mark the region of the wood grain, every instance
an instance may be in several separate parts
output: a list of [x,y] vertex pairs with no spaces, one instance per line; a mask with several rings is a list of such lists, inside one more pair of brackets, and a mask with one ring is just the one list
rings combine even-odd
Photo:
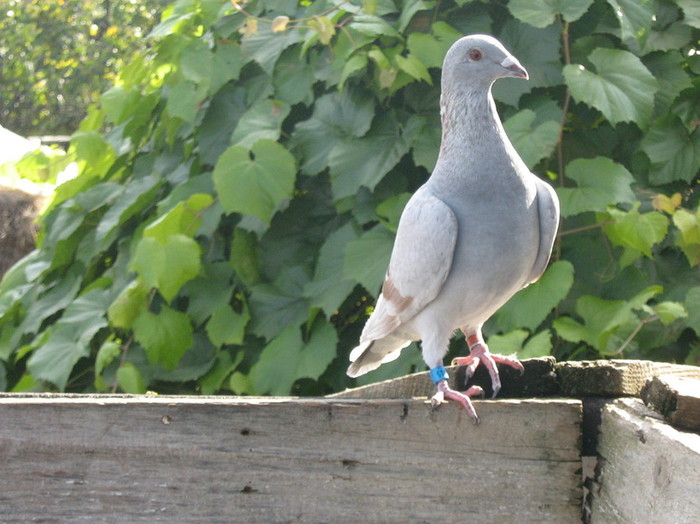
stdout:
[[603,408],[599,448],[600,460],[597,478],[592,488],[592,523],[667,523],[672,524],[700,522],[700,485],[698,474],[700,470],[700,435],[678,431],[663,422],[655,412],[649,409],[638,399],[619,399]]
[[641,393],[641,397],[645,403],[663,415],[666,421],[677,428],[695,431],[700,431],[700,378],[693,378],[669,375],[660,375],[647,382]]
[[416,522],[577,522],[580,518],[579,450],[581,403],[573,400],[524,401],[506,400],[476,402],[483,423],[475,426],[464,413],[450,404],[432,412],[422,401],[171,397],[76,397],[52,396],[0,396],[0,520],[11,522],[107,521],[112,522]]

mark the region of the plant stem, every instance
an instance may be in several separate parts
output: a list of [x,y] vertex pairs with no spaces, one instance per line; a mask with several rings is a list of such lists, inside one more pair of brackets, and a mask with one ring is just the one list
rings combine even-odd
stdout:
[[615,353],[620,356],[624,350],[629,345],[636,335],[640,332],[644,325],[659,319],[659,317],[655,315],[646,318],[641,320],[630,335],[625,340]]
[[[558,177],[559,186],[564,188],[564,166],[563,143],[563,138],[571,96],[571,93],[567,86],[562,112],[562,115],[557,143]],[[562,34],[561,32],[564,55],[565,66],[571,64],[569,34],[569,25],[566,21],[562,26]]]

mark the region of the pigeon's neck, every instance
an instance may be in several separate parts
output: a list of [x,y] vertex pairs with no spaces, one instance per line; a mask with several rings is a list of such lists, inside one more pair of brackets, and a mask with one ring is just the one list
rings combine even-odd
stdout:
[[[441,102],[442,137],[439,155],[433,178],[440,178],[488,176],[485,167],[489,166],[498,169],[504,166],[493,166],[494,159],[500,159],[504,162],[511,164],[519,159],[501,124],[489,86],[480,84],[466,86],[461,90],[443,90]],[[450,184],[456,182],[451,179]]]

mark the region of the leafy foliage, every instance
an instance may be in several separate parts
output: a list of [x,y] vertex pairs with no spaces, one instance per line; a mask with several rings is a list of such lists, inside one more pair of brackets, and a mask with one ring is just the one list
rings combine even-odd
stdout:
[[[551,180],[561,197],[564,219],[552,263],[541,280],[516,295],[485,327],[493,349],[526,357],[553,353],[560,358],[611,356],[694,362],[700,358],[700,213],[697,198],[700,67],[698,14],[689,1],[633,3],[625,0],[515,1],[508,4],[456,1],[251,1],[242,5],[213,0],[179,0],[168,8],[150,37],[151,53],[132,57],[75,133],[67,156],[78,163],[80,176],[60,186],[41,222],[40,247],[8,272],[0,288],[0,383],[13,390],[57,388],[75,391],[146,391],[257,394],[326,393],[352,384],[344,374],[348,357],[380,286],[403,205],[433,168],[439,143],[439,66],[446,50],[462,33],[481,32],[497,35],[529,69],[531,82],[500,80],[494,91],[512,141],[534,171]],[[359,382],[403,374],[420,365],[420,353],[410,346],[402,357]],[[454,339],[453,352],[465,350],[463,340]]]
[[[115,79],[115,71],[124,67],[131,55],[136,51],[145,49],[144,37],[157,22],[158,10],[169,2],[165,0],[153,0],[134,2],[116,2],[109,0],[63,0],[56,2],[46,2],[39,0],[4,0],[1,7],[0,26],[0,85],[4,86],[0,93],[0,120],[3,126],[21,134],[72,134],[86,114],[86,110]],[[118,110],[119,104],[111,103],[108,111]]]

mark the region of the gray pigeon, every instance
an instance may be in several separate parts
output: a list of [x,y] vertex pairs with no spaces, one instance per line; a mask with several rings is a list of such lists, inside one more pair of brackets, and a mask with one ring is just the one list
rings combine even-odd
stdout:
[[438,160],[430,178],[409,200],[401,217],[388,269],[376,307],[364,327],[359,344],[350,354],[349,376],[357,377],[395,359],[411,341],[422,340],[422,355],[438,390],[432,401],[435,406],[450,398],[460,404],[474,420],[478,419],[469,397],[484,393],[476,386],[462,392],[451,390],[443,363],[450,339],[457,328],[465,334],[470,351],[470,356],[454,360],[452,364],[467,365],[467,377],[482,363],[489,371],[495,396],[500,388],[497,361],[523,371],[517,358],[490,354],[481,332],[482,326],[511,296],[540,277],[549,261],[559,221],[559,203],[553,188],[531,173],[511,144],[500,121],[490,88],[498,78],[512,77],[528,80],[528,73],[497,39],[486,35],[470,35],[459,39],[449,50],[443,62],[441,105],[442,137]]

